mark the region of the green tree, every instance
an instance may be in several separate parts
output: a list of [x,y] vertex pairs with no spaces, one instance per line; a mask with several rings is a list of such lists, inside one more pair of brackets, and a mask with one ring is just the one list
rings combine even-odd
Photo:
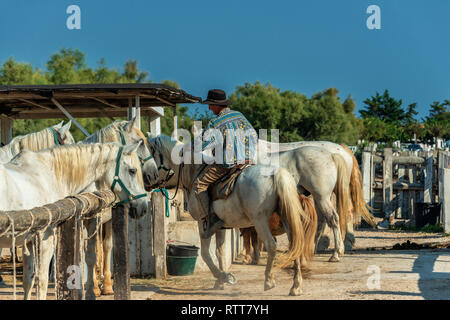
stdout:
[[399,124],[403,121],[405,117],[405,113],[401,106],[402,104],[402,99],[397,100],[390,96],[387,88],[381,96],[377,91],[376,95],[363,101],[365,105],[365,109],[359,111],[363,119],[365,118],[376,117],[384,121]]
[[268,136],[270,140],[270,129],[279,129],[280,142],[288,142],[306,140],[326,140],[353,144],[359,139],[357,120],[353,114],[346,113],[338,95],[339,91],[333,87],[313,95],[309,100],[305,95],[290,91],[282,91],[268,83],[264,85],[257,82],[253,84],[249,83],[238,87],[230,96],[232,108],[242,112],[252,124],[256,130],[261,129],[268,129]]

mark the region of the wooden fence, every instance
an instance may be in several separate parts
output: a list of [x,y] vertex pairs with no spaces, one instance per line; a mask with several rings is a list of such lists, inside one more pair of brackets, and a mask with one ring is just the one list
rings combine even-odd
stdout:
[[[35,234],[51,225],[58,225],[58,234],[56,274],[56,295],[58,300],[79,300],[84,299],[84,292],[82,282],[82,273],[79,274],[81,286],[74,289],[68,285],[69,277],[73,277],[73,267],[80,267],[84,262],[81,257],[82,237],[82,219],[91,218],[102,210],[111,206],[115,200],[114,192],[109,191],[91,193],[85,193],[63,199],[51,204],[29,210],[11,211],[0,211],[0,234],[16,236],[21,233],[28,232]],[[128,206],[118,206],[113,209],[112,217],[114,244],[113,258],[114,262],[114,285],[115,299],[130,299],[128,236]],[[15,296],[15,279],[14,281],[14,298]]]
[[[362,158],[363,191],[365,200],[374,210],[375,216],[386,218],[409,219],[414,227],[419,203],[440,203],[444,208],[444,199],[450,197],[449,191],[444,192],[444,174],[450,163],[450,153],[446,151],[412,152],[393,153],[391,148],[385,148],[382,153],[363,151]],[[442,209],[440,221],[445,222]],[[450,216],[450,212],[446,215]]]

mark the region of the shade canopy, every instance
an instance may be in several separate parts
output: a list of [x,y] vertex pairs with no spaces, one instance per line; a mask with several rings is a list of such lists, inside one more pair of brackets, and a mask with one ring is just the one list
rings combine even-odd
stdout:
[[162,116],[161,107],[168,106],[174,106],[179,103],[199,103],[203,99],[191,95],[182,90],[161,84],[145,83],[130,83],[126,84],[85,84],[63,85],[26,85],[0,86],[0,116],[7,117],[11,119],[41,119],[64,118],[64,114],[57,104],[61,106],[75,118],[116,117],[127,116],[127,111],[130,106],[135,106],[136,97],[139,97],[141,115],[154,116]]

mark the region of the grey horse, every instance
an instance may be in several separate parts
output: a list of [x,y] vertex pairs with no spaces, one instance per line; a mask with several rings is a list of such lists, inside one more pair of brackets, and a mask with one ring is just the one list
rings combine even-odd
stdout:
[[[276,286],[272,270],[276,252],[276,243],[270,231],[268,221],[273,212],[278,212],[284,227],[287,232],[290,244],[288,252],[283,258],[283,266],[294,260],[294,282],[289,295],[300,295],[302,281],[300,263],[300,257],[308,261],[312,258],[305,250],[305,241],[306,242],[303,224],[308,221],[308,217],[303,210],[298,197],[296,184],[289,172],[283,168],[277,168],[272,166],[254,165],[243,171],[236,181],[234,189],[227,199],[216,200],[212,202],[213,210],[225,223],[225,227],[245,227],[254,226],[268,251],[268,258],[265,273],[264,289],[268,290]],[[148,140],[151,146],[151,150],[157,162],[163,162],[159,164],[178,173],[178,186],[184,189],[189,194],[192,183],[203,165],[189,164],[176,164],[172,157],[173,150],[180,150],[181,143],[165,135],[154,137],[149,134]],[[220,287],[227,281],[228,275],[215,266],[210,254],[209,248],[211,238],[201,240],[201,255],[216,279],[216,287]],[[203,233],[202,224],[199,220],[198,211],[195,206],[189,206],[189,212],[199,223],[199,233]],[[186,145],[189,151],[190,144]]]

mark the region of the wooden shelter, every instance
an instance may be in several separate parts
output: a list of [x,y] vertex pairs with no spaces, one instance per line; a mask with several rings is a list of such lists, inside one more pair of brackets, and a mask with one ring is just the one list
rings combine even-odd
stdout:
[[[139,129],[141,122],[141,116],[149,116],[149,130],[154,134],[160,134],[160,117],[164,115],[164,107],[174,107],[174,129],[177,129],[177,118],[176,105],[180,103],[195,103],[202,102],[201,98],[193,96],[182,90],[161,84],[145,83],[130,83],[128,84],[85,84],[63,85],[26,85],[0,86],[0,103],[1,141],[6,144],[12,139],[12,128],[14,119],[42,119],[69,118],[86,136],[91,135],[74,118],[88,118],[107,117],[112,120],[116,117],[126,117],[130,119],[137,116]],[[132,221],[129,228],[126,207],[118,206],[115,210],[124,210],[118,214],[114,214],[112,219],[114,238],[114,280],[115,299],[130,299],[130,276],[128,232],[132,233],[130,239],[138,239],[148,232],[150,225],[150,214],[138,222]],[[58,233],[68,235],[59,239],[59,265],[58,279],[65,283],[65,272],[67,265],[81,265],[81,258],[77,253],[80,245],[77,241],[73,241],[81,232],[81,226],[74,217],[60,224]],[[163,198],[161,194],[152,193],[152,203],[158,205],[152,211],[156,221],[163,221],[164,215],[162,211]],[[78,290],[67,291],[61,284],[57,299],[81,299],[83,294]]]
[[[201,102],[201,98],[193,96],[182,90],[161,84],[147,83],[127,83],[125,84],[83,84],[61,85],[22,85],[0,86],[0,101],[1,137],[3,143],[8,143],[12,137],[12,123],[14,119],[40,119],[69,118],[86,135],[90,134],[73,118],[88,118],[107,117],[111,119],[118,117],[148,116],[150,122],[164,115],[163,107],[171,107],[175,108],[174,128],[177,128],[176,103],[194,103]],[[155,121],[149,126],[159,134],[158,123]]]

